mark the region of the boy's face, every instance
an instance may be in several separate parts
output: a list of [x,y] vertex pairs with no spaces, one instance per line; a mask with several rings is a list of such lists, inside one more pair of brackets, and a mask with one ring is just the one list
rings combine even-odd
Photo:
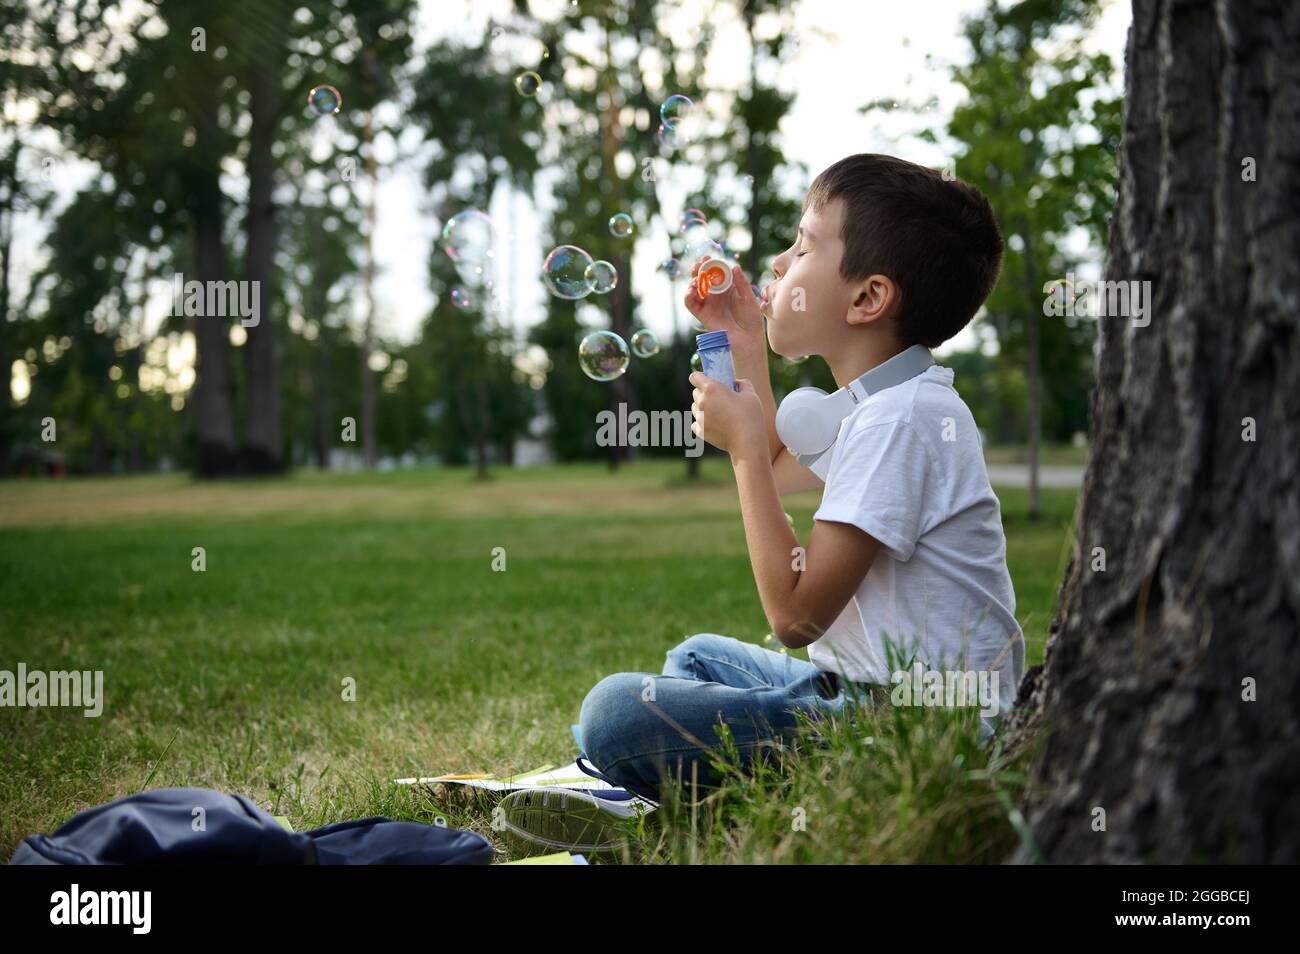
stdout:
[[773,351],[786,357],[800,357],[812,354],[824,355],[831,351],[847,329],[846,318],[857,292],[857,283],[847,282],[839,273],[844,244],[840,238],[844,212],[842,199],[828,202],[819,210],[807,209],[802,217],[794,244],[774,260],[773,269],[777,279],[763,289],[760,304],[767,321],[768,340]]

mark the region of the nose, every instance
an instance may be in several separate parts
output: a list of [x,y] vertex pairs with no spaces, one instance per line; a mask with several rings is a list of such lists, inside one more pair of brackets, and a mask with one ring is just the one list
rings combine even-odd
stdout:
[[773,273],[777,279],[780,279],[786,271],[785,263],[788,252],[778,256],[773,260],[772,269]]

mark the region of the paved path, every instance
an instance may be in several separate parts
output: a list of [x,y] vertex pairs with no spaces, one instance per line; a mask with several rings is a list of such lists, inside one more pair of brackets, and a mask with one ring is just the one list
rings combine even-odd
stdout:
[[[1084,473],[1084,466],[1044,466],[1039,469],[1039,487],[1060,488],[1081,488]],[[995,486],[1020,487],[1027,487],[1029,475],[1027,465],[989,465],[987,469],[991,483]]]

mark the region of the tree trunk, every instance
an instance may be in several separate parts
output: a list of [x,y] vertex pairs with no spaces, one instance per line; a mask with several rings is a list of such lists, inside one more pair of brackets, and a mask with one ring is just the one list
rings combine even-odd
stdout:
[[[237,469],[232,389],[228,353],[228,322],[219,316],[205,315],[190,318],[188,323],[196,338],[196,379],[193,390],[193,403],[198,435],[197,471],[200,476],[217,476],[232,473]],[[196,138],[191,153],[196,167],[193,171],[191,203],[194,275],[185,277],[203,283],[224,281],[226,265],[222,233],[223,223],[223,198],[219,183],[219,159],[217,155],[215,118],[194,115]]]
[[376,225],[377,173],[374,149],[372,116],[368,115],[364,127],[364,140],[366,147],[366,165],[369,190],[367,202],[366,263],[364,274],[364,287],[366,302],[366,314],[361,352],[361,423],[364,463],[366,470],[374,470],[377,459],[376,426],[375,418],[376,408],[375,373],[370,366],[371,356],[374,352],[374,331],[376,315],[374,288],[374,236]]
[[[1093,445],[1078,514],[1078,534],[1041,671],[1030,672],[1010,728],[1012,745],[1034,739],[1035,760],[1025,813],[1038,853],[1052,862],[1296,862],[1300,857],[1296,794],[1300,783],[1300,336],[1296,332],[1300,275],[1300,127],[1294,105],[1300,92],[1300,6],[1262,0],[1136,0],[1128,53],[1128,88],[1118,204],[1112,228],[1106,279],[1151,281],[1150,323],[1102,316],[1091,424]],[[1017,860],[1036,855],[1023,846]]]
[[283,443],[278,344],[270,314],[276,232],[273,196],[274,164],[272,149],[279,106],[278,78],[273,68],[263,60],[249,67],[250,117],[248,168],[249,176],[248,239],[245,275],[258,299],[258,323],[248,326],[245,353],[248,395],[247,456],[249,470],[255,473],[279,473],[285,468]]
[[1028,516],[1031,521],[1037,521],[1041,515],[1039,486],[1039,463],[1041,439],[1041,362],[1040,331],[1041,311],[1033,305],[1041,293],[1041,287],[1038,283],[1033,228],[1025,222],[1024,235],[1025,272],[1027,284],[1027,302],[1029,306],[1027,315],[1028,387],[1027,425],[1028,441]]

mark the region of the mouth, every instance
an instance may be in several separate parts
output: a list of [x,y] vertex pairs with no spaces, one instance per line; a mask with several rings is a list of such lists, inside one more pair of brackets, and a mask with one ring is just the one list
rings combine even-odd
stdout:
[[759,306],[761,311],[770,317],[770,308],[771,302],[770,285],[763,288],[758,298]]

